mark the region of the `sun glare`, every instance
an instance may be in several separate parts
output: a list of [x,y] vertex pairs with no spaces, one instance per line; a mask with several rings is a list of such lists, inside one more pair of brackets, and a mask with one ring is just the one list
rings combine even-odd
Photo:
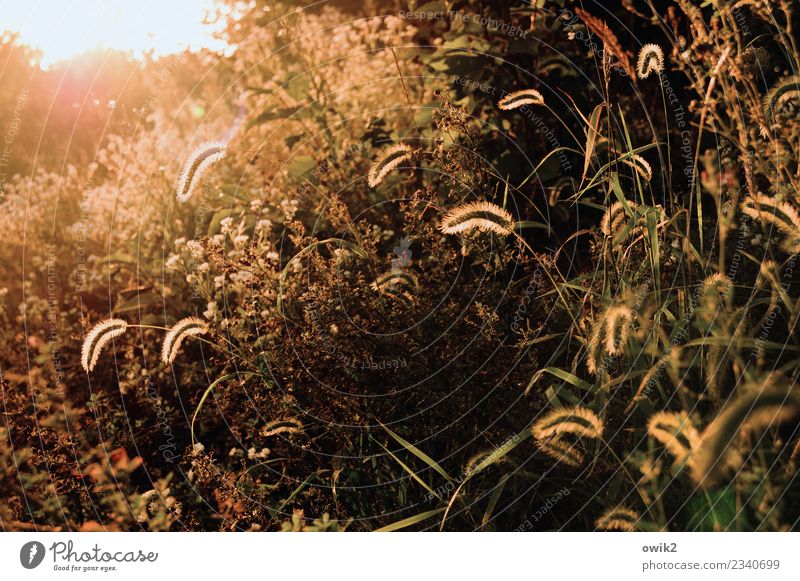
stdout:
[[45,67],[92,49],[105,48],[128,51],[138,58],[151,49],[157,55],[179,52],[187,48],[195,50],[205,47],[220,50],[225,44],[212,36],[216,26],[207,22],[215,7],[215,0],[194,0],[188,2],[145,0],[78,0],[29,2],[17,0],[0,0],[0,31],[8,30],[20,33],[20,41],[42,51],[41,65]]

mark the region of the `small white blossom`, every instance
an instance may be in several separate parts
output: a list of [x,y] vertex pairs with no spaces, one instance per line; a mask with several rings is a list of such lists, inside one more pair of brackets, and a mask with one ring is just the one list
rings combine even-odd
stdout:
[[220,224],[221,232],[224,233],[230,233],[232,228],[233,218],[229,216],[221,220]]
[[186,243],[186,247],[190,254],[194,259],[200,259],[203,255],[203,249],[201,244],[195,240],[191,240]]

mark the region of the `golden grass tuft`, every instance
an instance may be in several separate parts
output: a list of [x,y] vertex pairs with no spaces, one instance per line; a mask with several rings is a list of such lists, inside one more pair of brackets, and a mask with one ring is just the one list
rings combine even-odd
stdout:
[[685,412],[676,413],[672,412],[658,412],[652,416],[648,422],[648,433],[663,445],[675,458],[678,463],[684,462],[698,446],[700,439],[700,435]]
[[541,93],[534,89],[526,89],[511,93],[503,97],[498,103],[498,108],[502,110],[513,110],[528,105],[544,105],[545,101]]
[[648,43],[643,46],[639,53],[637,63],[637,71],[639,78],[644,79],[648,77],[652,74],[660,75],[664,70],[664,53],[659,45],[652,43]]
[[652,169],[649,163],[641,156],[637,154],[632,155],[621,159],[623,163],[633,168],[640,177],[642,179],[647,182],[651,181],[652,177]]
[[595,521],[596,527],[601,530],[610,531],[615,531],[632,532],[636,530],[638,522],[641,518],[639,514],[632,510],[624,507],[616,507],[607,511]]
[[590,409],[580,406],[568,408],[560,408],[552,410],[533,424],[531,433],[538,441],[569,434],[579,437],[586,437],[596,439],[602,439],[604,427],[603,421]]
[[87,373],[93,370],[102,351],[106,344],[114,338],[123,334],[127,329],[128,323],[121,319],[110,318],[103,321],[94,326],[86,336],[82,346],[82,353],[81,362],[82,366]]
[[771,224],[785,235],[782,245],[783,249],[792,254],[800,252],[800,215],[790,203],[777,200],[763,194],[758,194],[754,196],[748,196],[741,205],[741,211],[752,218]]
[[800,391],[793,380],[776,372],[770,374],[758,384],[746,386],[746,392],[728,404],[704,431],[691,462],[692,477],[697,485],[706,487],[713,486],[730,469],[737,468],[743,460],[734,448],[740,438],[796,417],[800,416]]
[[289,434],[301,432],[304,428],[303,423],[293,417],[288,419],[280,420],[275,420],[267,423],[260,431],[261,436],[266,437],[282,434]]
[[392,271],[381,276],[370,286],[375,290],[380,293],[407,303],[413,301],[413,295],[419,288],[419,283],[416,277],[412,273],[404,271]]
[[[601,220],[600,227],[601,231],[605,236],[614,238],[623,232],[627,224],[628,217],[622,203],[618,201],[612,204],[608,209]],[[629,207],[635,211],[637,204],[633,202],[628,202]]]
[[203,320],[196,317],[187,317],[177,322],[168,332],[163,342],[161,355],[163,363],[170,365],[174,362],[183,340],[187,337],[200,335],[208,332],[208,324]]
[[200,183],[204,174],[209,168],[225,158],[227,147],[226,143],[219,141],[205,143],[201,145],[190,155],[181,172],[178,183],[176,197],[180,203],[184,203],[190,199]]
[[391,171],[399,167],[402,163],[411,159],[413,154],[411,147],[405,144],[399,143],[388,147],[380,152],[376,160],[370,168],[368,174],[368,185],[372,188],[377,187]]
[[629,336],[630,330],[634,317],[633,311],[627,305],[617,305],[608,309],[605,318],[605,347],[608,354],[614,356],[623,355]]
[[764,97],[762,105],[764,114],[769,122],[773,122],[775,114],[784,106],[791,101],[796,101],[800,102],[800,76],[795,75],[784,79],[775,84],[767,93]]
[[584,454],[573,445],[563,439],[556,437],[536,440],[536,444],[539,450],[557,461],[572,467],[577,468],[583,464],[585,458]]
[[446,214],[441,223],[440,230],[446,234],[457,234],[476,230],[507,235],[513,233],[514,223],[512,215],[504,209],[492,203],[483,201],[484,202],[473,202],[457,207]]

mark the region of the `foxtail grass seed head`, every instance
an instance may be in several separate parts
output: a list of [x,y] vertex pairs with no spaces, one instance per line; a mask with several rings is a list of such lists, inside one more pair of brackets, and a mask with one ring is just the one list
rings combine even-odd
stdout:
[[558,408],[549,412],[532,425],[532,435],[538,440],[544,440],[554,437],[560,437],[565,434],[570,434],[577,437],[586,437],[594,439],[602,439],[604,427],[603,421],[590,409],[580,406],[568,408]]
[[282,434],[290,434],[297,433],[303,430],[304,426],[300,421],[294,418],[282,420],[275,420],[268,423],[261,429],[260,433],[263,437],[267,437]]
[[584,463],[585,455],[579,449],[564,439],[557,437],[536,439],[537,448],[545,454],[559,462],[578,469]]
[[598,529],[608,531],[617,531],[632,532],[636,530],[637,524],[641,517],[634,511],[624,507],[616,507],[605,512],[602,516],[598,518],[595,524]]
[[692,478],[697,485],[705,487],[713,486],[727,471],[739,469],[745,460],[737,446],[742,440],[756,432],[792,419],[800,418],[800,392],[795,383],[779,372],[774,372],[759,380],[747,382],[741,389],[741,395],[726,404],[722,411],[704,430],[690,465]]
[[440,230],[445,234],[457,234],[476,230],[506,235],[513,233],[514,223],[512,215],[504,209],[492,203],[485,202],[473,202],[457,207],[446,214],[441,223]]
[[385,178],[389,173],[405,162],[411,160],[413,153],[412,148],[405,144],[399,143],[384,149],[370,168],[368,174],[368,185],[372,188],[377,187]]
[[226,143],[218,141],[203,143],[190,155],[181,172],[178,183],[176,197],[180,203],[184,203],[190,199],[200,183],[204,175],[209,168],[220,161],[225,158],[227,147]]
[[464,467],[463,473],[467,475],[471,475],[481,462],[489,456],[493,452],[490,450],[482,450],[469,458]]
[[644,79],[648,77],[653,73],[660,75],[664,70],[664,53],[660,46],[656,44],[650,43],[643,46],[639,52],[637,64],[637,71],[639,79]]
[[790,203],[777,200],[763,194],[758,194],[754,196],[748,196],[740,206],[743,213],[755,219],[771,224],[781,232],[784,236],[781,247],[790,254],[797,254],[800,250],[800,215]]
[[587,345],[587,356],[586,363],[588,372],[593,375],[597,374],[602,364],[601,350],[604,327],[599,320],[593,327],[593,329]]
[[527,89],[525,90],[517,91],[509,94],[502,98],[498,103],[499,110],[513,110],[528,105],[544,105],[545,101],[541,93],[534,89]]
[[[703,300],[703,305],[707,307],[713,307],[715,311],[720,301],[726,298],[732,289],[732,281],[725,275],[720,273],[716,273],[709,276],[702,282],[701,293]],[[716,311],[714,316],[717,316]]]
[[164,340],[162,347],[162,360],[165,364],[170,365],[174,362],[181,345],[184,339],[189,336],[194,336],[204,334],[208,332],[208,327],[205,321],[196,317],[187,317],[177,322],[168,332]]
[[785,234],[794,235],[800,234],[800,216],[796,210],[787,202],[780,201],[763,194],[758,194],[754,196],[748,196],[741,205],[741,209],[743,213],[755,219],[771,223],[776,226],[779,230]]
[[641,156],[637,154],[633,154],[632,156],[622,159],[622,162],[632,167],[643,181],[649,182],[652,178],[652,169],[649,163]]
[[608,354],[614,356],[622,355],[629,337],[630,329],[633,322],[633,311],[628,307],[624,305],[617,305],[608,309],[605,318],[605,346]]
[[[604,215],[600,225],[601,232],[608,237],[615,237],[623,231],[626,225],[627,217],[624,207],[621,202],[617,201],[610,206]],[[633,202],[628,202],[629,207],[634,210],[638,206]]]
[[795,75],[779,81],[764,97],[763,102],[763,112],[769,123],[772,123],[776,114],[791,103],[796,107],[800,104],[800,76]]
[[417,279],[413,274],[403,271],[389,272],[381,276],[371,285],[373,289],[380,293],[391,297],[409,305],[413,301],[413,297],[419,287],[419,283]]
[[677,413],[669,412],[659,412],[650,417],[648,424],[648,433],[663,445],[675,458],[678,463],[685,461],[697,447],[700,440],[700,434],[692,424],[686,412]]
[[399,271],[395,272],[388,272],[378,278],[372,285],[375,290],[383,290],[401,287],[404,288],[415,291],[419,288],[419,283],[416,277],[411,273],[403,271]]
[[87,373],[93,370],[102,351],[106,344],[114,338],[123,334],[126,330],[128,325],[126,321],[112,318],[103,321],[99,323],[89,331],[83,343],[81,362],[82,366]]

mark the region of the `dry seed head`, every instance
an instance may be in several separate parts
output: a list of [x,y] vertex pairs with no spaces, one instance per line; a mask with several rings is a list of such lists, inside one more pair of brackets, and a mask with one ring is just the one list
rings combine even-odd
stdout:
[[419,283],[413,274],[403,271],[386,273],[377,279],[371,286],[373,289],[382,294],[387,295],[404,303],[409,304],[413,301],[413,295],[419,287]]
[[699,444],[691,462],[692,477],[697,485],[712,486],[727,469],[739,466],[743,460],[734,445],[740,437],[782,422],[800,416],[800,392],[793,381],[776,372],[770,374],[762,381],[747,385],[743,394],[733,401],[728,403],[717,417],[704,430]]
[[407,144],[398,143],[384,149],[370,168],[368,174],[368,185],[373,188],[379,185],[391,171],[398,167],[404,162],[410,160],[414,151]]
[[419,284],[416,278],[413,274],[403,271],[387,272],[378,278],[372,285],[373,288],[377,290],[382,290],[400,287],[406,288],[410,290],[416,290],[419,288]]
[[473,455],[467,462],[464,467],[464,471],[463,471],[465,475],[470,475],[481,462],[489,456],[493,452],[490,450],[483,450]]
[[609,355],[615,356],[622,355],[629,336],[630,327],[633,321],[633,311],[628,307],[624,305],[618,305],[609,308],[605,316],[605,342],[606,350]]
[[260,431],[261,435],[265,437],[286,433],[290,434],[302,431],[304,426],[300,421],[294,418],[282,420],[275,420],[266,424]]
[[732,281],[725,275],[718,272],[707,277],[702,284],[702,293],[704,294],[713,291],[724,297],[732,288]]
[[650,417],[648,424],[648,433],[662,444],[675,458],[677,462],[681,462],[688,458],[692,451],[697,448],[700,438],[699,432],[695,429],[686,413],[659,412]]
[[575,407],[554,409],[532,425],[532,434],[538,440],[545,440],[565,434],[596,439],[602,439],[604,426],[602,420],[590,409],[580,406]]
[[754,196],[748,196],[742,204],[741,209],[744,214],[771,224],[785,235],[781,246],[787,253],[794,254],[800,252],[800,216],[793,206],[787,202],[781,202],[762,194]]
[[190,199],[200,182],[206,171],[213,165],[224,159],[226,152],[227,144],[220,141],[203,143],[190,155],[181,172],[178,183],[176,196],[178,201],[182,203]]
[[205,321],[196,317],[188,317],[179,321],[170,329],[165,337],[162,347],[162,360],[165,364],[169,365],[173,363],[184,339],[189,336],[194,336],[207,333],[208,327]]
[[504,209],[490,202],[471,202],[454,209],[447,213],[441,223],[440,230],[446,234],[456,234],[476,230],[501,234],[509,234],[513,231],[514,223],[512,215]]
[[618,531],[633,532],[636,528],[637,524],[641,517],[634,511],[624,507],[616,507],[605,512],[602,516],[598,518],[595,524],[598,529],[609,531],[617,530]]
[[594,324],[592,334],[589,340],[587,348],[587,371],[593,375],[598,373],[600,358],[600,350],[602,342],[603,328],[603,324]]
[[83,343],[81,360],[82,366],[87,373],[92,371],[95,366],[104,346],[114,338],[123,334],[127,328],[127,322],[121,319],[112,319],[103,320],[89,331]]
[[569,61],[560,55],[554,55],[540,60],[537,70],[538,74],[543,76],[551,73],[555,73],[561,76],[574,76],[575,72],[570,65]]
[[763,112],[768,122],[773,122],[775,113],[782,107],[792,101],[800,101],[800,76],[795,75],[779,81],[765,96],[763,100]]
[[498,107],[502,110],[511,110],[519,108],[526,105],[544,105],[544,99],[541,93],[534,89],[528,89],[524,90],[518,91],[509,94],[502,98],[498,103]]
[[645,79],[652,73],[659,75],[664,71],[664,53],[660,46],[656,44],[650,43],[643,46],[639,52],[637,64],[637,72],[640,79]]
[[583,463],[585,457],[583,453],[574,446],[565,440],[557,437],[536,440],[536,445],[541,451],[557,461],[576,468],[580,467]]
[[642,179],[648,182],[652,179],[652,169],[649,163],[641,156],[637,154],[632,155],[621,160],[621,161],[627,165],[632,166]]
[[629,59],[629,55],[622,47],[621,43],[608,25],[601,19],[593,16],[580,8],[576,8],[575,13],[586,25],[588,29],[602,40],[604,47],[604,52],[610,52],[616,57],[628,76],[635,80],[636,77],[636,71]]
[[784,233],[792,235],[797,235],[800,231],[800,216],[796,210],[787,202],[781,202],[763,194],[758,194],[755,196],[748,196],[742,204],[741,207],[742,212],[755,219],[763,220],[771,223]]
[[[628,217],[621,202],[617,201],[610,206],[604,215],[601,221],[600,228],[604,235],[611,237],[618,235],[622,231]],[[638,205],[633,202],[628,202],[629,207],[634,211]]]

